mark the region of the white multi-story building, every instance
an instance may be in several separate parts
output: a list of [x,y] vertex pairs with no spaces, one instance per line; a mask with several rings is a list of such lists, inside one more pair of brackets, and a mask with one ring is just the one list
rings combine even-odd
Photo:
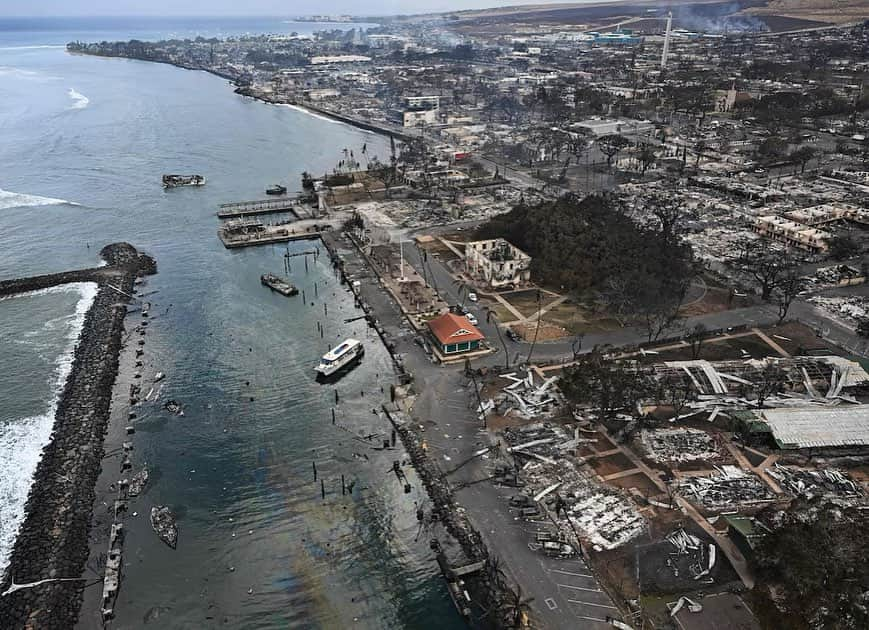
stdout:
[[470,242],[466,243],[465,250],[466,269],[473,277],[483,280],[492,288],[521,284],[530,280],[530,274],[531,256],[501,238],[488,240]]

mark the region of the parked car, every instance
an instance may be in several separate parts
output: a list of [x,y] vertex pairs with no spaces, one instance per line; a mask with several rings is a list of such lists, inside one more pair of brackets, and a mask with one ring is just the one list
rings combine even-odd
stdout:
[[519,508],[528,506],[533,504],[533,500],[526,495],[519,494],[510,497],[509,502],[510,506]]
[[478,297],[476,293],[472,292],[469,292],[467,298],[472,302],[476,302],[478,301]]
[[476,317],[471,313],[467,313],[466,316],[469,322],[473,325],[478,325],[478,321]]

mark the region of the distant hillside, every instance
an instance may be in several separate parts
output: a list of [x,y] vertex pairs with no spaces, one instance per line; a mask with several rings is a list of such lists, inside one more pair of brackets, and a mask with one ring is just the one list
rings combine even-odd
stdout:
[[422,21],[440,18],[459,31],[471,33],[477,31],[498,31],[506,25],[560,24],[578,26],[594,29],[621,22],[626,26],[652,16],[662,16],[671,10],[680,27],[706,31],[732,31],[741,27],[751,29],[764,26],[771,31],[795,30],[860,21],[869,18],[869,0],[670,0],[612,0],[603,2],[581,3],[533,4],[398,17],[398,21]]
[[861,21],[869,18],[869,0],[769,0],[764,7],[754,7],[744,10],[743,14],[761,16],[778,16],[838,24],[842,24]]

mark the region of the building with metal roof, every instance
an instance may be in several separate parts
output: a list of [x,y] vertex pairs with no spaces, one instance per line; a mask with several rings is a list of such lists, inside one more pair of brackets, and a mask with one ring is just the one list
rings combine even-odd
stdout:
[[807,407],[767,409],[758,412],[763,421],[769,426],[776,444],[783,449],[819,448],[864,446],[869,445],[869,404],[829,407]]

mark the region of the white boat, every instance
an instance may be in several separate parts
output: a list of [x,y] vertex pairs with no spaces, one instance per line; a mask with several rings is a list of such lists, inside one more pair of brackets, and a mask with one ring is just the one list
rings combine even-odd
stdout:
[[324,355],[316,369],[319,375],[324,376],[329,376],[351,363],[358,358],[364,353],[364,345],[357,339],[347,339]]

